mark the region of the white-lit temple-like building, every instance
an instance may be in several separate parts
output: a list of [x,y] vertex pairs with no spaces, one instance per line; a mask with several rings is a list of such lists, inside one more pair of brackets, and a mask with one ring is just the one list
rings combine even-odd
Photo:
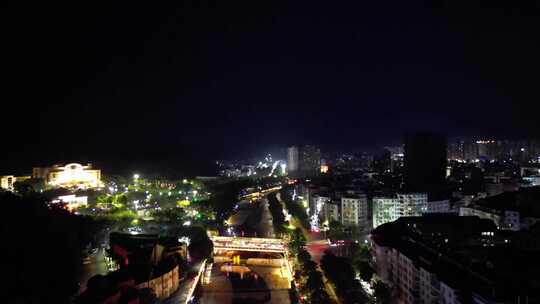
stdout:
[[64,166],[59,165],[55,165],[51,167],[37,167],[33,168],[32,178],[40,178],[44,180],[47,185],[55,187],[75,188],[96,188],[102,186],[101,177],[101,170],[95,169],[92,168],[91,164],[87,164],[86,166],[76,163],[71,163]]

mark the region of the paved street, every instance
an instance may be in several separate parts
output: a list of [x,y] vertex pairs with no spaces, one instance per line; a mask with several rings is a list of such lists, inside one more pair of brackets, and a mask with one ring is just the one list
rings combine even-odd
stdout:
[[[246,221],[250,214],[250,210],[242,208],[242,209],[236,211],[233,215],[229,217],[228,221],[229,225],[235,226],[242,225]],[[245,202],[240,202],[239,205],[242,204],[242,205],[247,203]]]
[[83,270],[80,279],[79,277],[80,287],[79,292],[81,293],[86,289],[86,285],[88,280],[95,275],[99,274],[104,275],[108,273],[107,266],[105,260],[105,249],[99,248],[96,252],[90,255],[84,262],[83,266]]
[[268,208],[268,200],[266,197],[261,200],[261,219],[259,224],[257,228],[257,233],[259,237],[268,238],[274,238],[275,236],[273,228],[272,219],[271,213],[270,212]]

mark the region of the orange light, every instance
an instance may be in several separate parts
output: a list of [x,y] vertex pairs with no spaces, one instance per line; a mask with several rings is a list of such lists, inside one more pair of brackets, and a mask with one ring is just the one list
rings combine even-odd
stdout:
[[321,173],[327,173],[329,169],[328,165],[321,165],[320,169]]

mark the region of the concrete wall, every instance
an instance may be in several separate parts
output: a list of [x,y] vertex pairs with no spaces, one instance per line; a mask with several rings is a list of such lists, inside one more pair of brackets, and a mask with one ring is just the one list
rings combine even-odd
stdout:
[[141,283],[136,287],[140,289],[143,288],[152,288],[154,291],[158,299],[163,300],[167,298],[178,289],[179,285],[179,268],[177,265],[175,268],[159,277],[153,279],[149,281]]

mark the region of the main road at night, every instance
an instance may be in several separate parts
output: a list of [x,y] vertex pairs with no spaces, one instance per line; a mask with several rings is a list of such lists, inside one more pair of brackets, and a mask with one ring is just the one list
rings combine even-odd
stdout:
[[[341,303],[336,293],[332,284],[330,284],[324,273],[320,267],[320,262],[323,255],[325,251],[331,249],[329,245],[327,240],[322,236],[320,232],[312,232],[307,230],[303,226],[295,217],[291,217],[290,221],[292,225],[301,229],[303,233],[306,238],[306,244],[307,250],[310,254],[313,261],[317,263],[317,266],[323,275],[323,281],[325,285],[326,290],[331,299],[332,303]],[[282,199],[279,192],[276,197],[285,209],[285,204]]]
[[231,225],[226,236],[214,238],[215,246],[214,264],[209,264],[205,272],[205,276],[202,282],[202,296],[199,301],[204,304],[215,303],[290,303],[289,293],[291,278],[290,267],[284,258],[286,249],[282,241],[274,238],[274,230],[266,196],[250,203],[245,202],[239,209],[238,214],[228,221]]
[[79,278],[80,287],[79,292],[81,293],[86,289],[86,285],[89,279],[95,275],[105,275],[109,272],[108,267],[106,261],[105,248],[97,248],[95,252],[92,253],[83,260],[83,266],[81,274]]

